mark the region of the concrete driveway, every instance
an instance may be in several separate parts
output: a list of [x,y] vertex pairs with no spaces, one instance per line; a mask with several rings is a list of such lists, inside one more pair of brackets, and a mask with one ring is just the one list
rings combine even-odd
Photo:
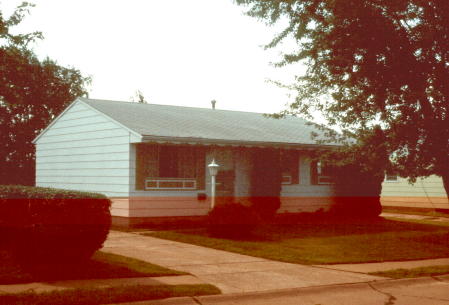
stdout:
[[375,281],[383,278],[354,272],[335,270],[313,266],[307,266],[280,262],[218,250],[179,242],[171,241],[130,233],[111,231],[102,251],[131,257],[173,269],[187,272],[206,282],[214,285],[220,289],[223,294],[249,292],[258,292],[274,290],[351,283],[357,283]]

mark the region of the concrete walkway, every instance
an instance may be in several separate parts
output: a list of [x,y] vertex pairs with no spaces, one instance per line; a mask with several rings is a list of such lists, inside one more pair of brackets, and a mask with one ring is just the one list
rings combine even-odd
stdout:
[[129,278],[107,279],[74,280],[47,282],[41,282],[18,284],[0,285],[0,296],[3,294],[11,294],[29,292],[42,293],[69,289],[90,288],[111,288],[132,285],[149,285],[153,286],[162,285],[185,285],[208,284],[191,275],[181,275],[179,276],[144,277],[138,278]]
[[173,269],[190,273],[205,282],[215,285],[224,293],[258,292],[271,290],[351,283],[366,282],[379,280],[384,278],[362,274],[313,266],[307,266],[280,262],[223,251],[194,245],[130,233],[111,231],[102,251],[113,253],[138,259]]
[[432,216],[420,215],[407,214],[395,213],[389,213],[385,212],[380,215],[380,216],[386,218],[396,218],[414,220],[422,220],[438,222],[449,223],[449,217]]
[[132,303],[121,303],[120,305],[220,305],[271,305],[275,304],[290,305],[369,305],[449,305],[449,276],[439,276],[441,277],[412,279],[390,280],[385,280],[373,282],[301,288],[273,291],[239,294],[229,294],[212,296],[192,297],[175,298],[156,301],[147,301]]

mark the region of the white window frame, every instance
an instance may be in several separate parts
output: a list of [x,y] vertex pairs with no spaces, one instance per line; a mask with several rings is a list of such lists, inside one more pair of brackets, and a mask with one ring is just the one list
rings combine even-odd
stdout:
[[329,181],[321,181],[321,179],[329,179],[330,181],[331,177],[332,176],[328,176],[318,175],[317,180],[317,184],[320,185],[326,185],[333,184],[333,182]]
[[[197,184],[196,179],[192,178],[149,178],[145,179],[145,190],[196,190],[197,188]],[[161,187],[159,186],[161,182],[181,182],[183,186],[179,187]],[[156,182],[156,187],[148,187],[148,182]],[[186,186],[186,183],[193,183],[193,187]]]
[[335,183],[331,181],[321,181],[321,179],[331,180],[331,176],[324,175],[320,175],[322,174],[322,165],[321,161],[318,161],[316,166],[317,168],[317,184],[320,185],[327,185]]
[[[385,178],[384,181],[387,182],[392,183],[399,182],[399,178],[398,175],[391,175],[385,174]],[[395,176],[395,179],[389,179],[388,176]]]
[[[292,183],[292,176],[290,175],[282,175],[282,180],[281,184],[284,185],[291,185]],[[285,179],[283,178],[288,178],[286,182],[282,181]]]

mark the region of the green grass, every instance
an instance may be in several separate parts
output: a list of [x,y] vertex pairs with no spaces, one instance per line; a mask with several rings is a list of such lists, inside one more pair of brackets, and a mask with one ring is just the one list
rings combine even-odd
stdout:
[[172,240],[184,242],[232,252],[286,262],[302,264],[328,264],[374,262],[436,258],[447,257],[449,253],[449,227],[430,225],[419,223],[380,219],[379,221],[368,223],[346,223],[306,222],[295,224],[266,225],[258,228],[249,239],[241,240],[211,237],[206,228],[202,228],[152,232],[146,235]]
[[411,278],[429,276],[434,276],[438,275],[449,274],[449,265],[444,265],[442,266],[433,266],[423,267],[408,269],[397,269],[379,272],[368,273],[377,276],[387,277],[396,279],[403,278]]
[[77,264],[65,264],[53,265],[45,264],[34,266],[32,270],[24,268],[14,260],[12,256],[8,251],[0,249],[0,284],[8,284],[32,282],[84,279],[122,278],[129,277],[163,276],[187,274],[186,273],[175,271],[135,259],[99,251],[97,251],[91,259],[86,262]]
[[96,289],[92,288],[80,289],[74,289],[44,293],[27,292],[18,294],[14,294],[0,295],[0,304],[17,305],[89,305],[104,304],[150,300],[184,296],[195,296],[215,294],[219,294],[221,290],[211,285],[186,285],[168,286],[164,285],[158,286],[146,286],[125,286],[110,288]]

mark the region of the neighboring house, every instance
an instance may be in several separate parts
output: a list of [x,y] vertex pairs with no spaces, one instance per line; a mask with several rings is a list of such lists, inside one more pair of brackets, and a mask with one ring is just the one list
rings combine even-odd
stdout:
[[443,184],[442,178],[437,176],[432,176],[422,179],[418,178],[415,184],[410,184],[406,178],[401,178],[394,174],[387,173],[384,181],[382,185],[381,201],[383,206],[409,207],[439,209],[449,209],[449,202]]
[[99,192],[112,198],[112,215],[130,218],[147,217],[206,215],[209,210],[210,189],[210,178],[207,166],[214,158],[219,165],[217,197],[234,197],[236,201],[243,200],[249,196],[251,180],[252,155],[260,148],[281,148],[282,187],[280,212],[293,212],[314,211],[328,208],[331,201],[332,189],[325,170],[310,161],[310,153],[318,149],[329,149],[333,145],[318,145],[311,137],[311,133],[317,129],[302,119],[293,116],[283,119],[268,118],[258,113],[123,102],[78,98],[53,121],[34,141],[36,148],[36,185],[40,186]]

